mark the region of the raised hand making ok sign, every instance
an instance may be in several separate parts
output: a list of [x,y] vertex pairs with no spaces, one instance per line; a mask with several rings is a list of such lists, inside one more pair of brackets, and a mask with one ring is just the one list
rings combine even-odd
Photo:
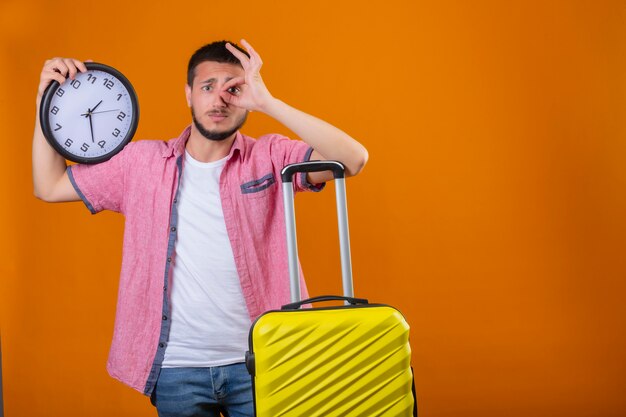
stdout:
[[266,111],[268,106],[274,98],[265,85],[260,74],[260,70],[263,63],[260,56],[246,40],[240,41],[251,57],[247,56],[228,42],[225,47],[236,57],[238,58],[245,72],[244,77],[238,77],[231,80],[225,84],[220,94],[223,100],[228,104],[249,110],[260,111]]

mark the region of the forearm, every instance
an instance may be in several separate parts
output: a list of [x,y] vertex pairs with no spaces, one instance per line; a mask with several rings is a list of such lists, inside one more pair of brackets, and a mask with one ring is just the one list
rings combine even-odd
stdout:
[[38,115],[37,116],[33,137],[32,152],[33,185],[34,189],[34,193],[36,197],[45,201],[62,201],[58,191],[63,178],[66,174],[66,160],[50,146],[43,135]]
[[341,161],[345,166],[347,176],[358,174],[364,166],[368,158],[368,153],[364,146],[343,131],[328,123],[311,115],[294,108],[277,99],[273,99],[261,110],[290,129],[325,159]]
[[81,199],[73,187],[66,172],[66,160],[50,146],[44,137],[39,118],[39,109],[42,98],[46,89],[53,80],[62,84],[68,77],[72,79],[80,71],[86,71],[85,65],[80,61],[68,58],[54,58],[46,61],[41,73],[40,82],[36,99],[36,119],[33,137],[32,154],[34,195],[47,202],[76,201]]

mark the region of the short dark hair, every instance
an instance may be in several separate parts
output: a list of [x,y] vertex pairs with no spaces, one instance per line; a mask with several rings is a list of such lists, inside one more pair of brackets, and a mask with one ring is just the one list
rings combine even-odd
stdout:
[[188,85],[192,86],[193,81],[195,74],[195,69],[201,62],[209,61],[233,64],[241,66],[239,59],[235,56],[226,48],[226,44],[229,43],[244,54],[249,57],[249,54],[237,44],[226,40],[222,40],[208,44],[198,49],[191,57],[188,64],[187,81]]

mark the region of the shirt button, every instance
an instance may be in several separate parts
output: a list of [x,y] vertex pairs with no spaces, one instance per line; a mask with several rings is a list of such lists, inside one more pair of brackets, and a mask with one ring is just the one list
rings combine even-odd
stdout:
[[162,348],[166,347],[165,346],[165,343],[161,342],[160,344],[159,342],[159,347]]
[[162,318],[163,320],[167,320],[167,316],[163,315]]
[[169,258],[168,256],[167,261],[169,264],[172,260],[172,258],[170,257]]
[[176,227],[171,227],[171,231],[174,232],[176,231]]
[[174,199],[173,202],[174,204],[177,203],[177,199]]

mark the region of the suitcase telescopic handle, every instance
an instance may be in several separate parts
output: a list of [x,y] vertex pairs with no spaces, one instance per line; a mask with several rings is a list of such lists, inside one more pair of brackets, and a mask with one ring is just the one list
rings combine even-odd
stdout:
[[294,174],[325,171],[329,170],[333,172],[335,183],[341,262],[343,290],[344,297],[353,297],[354,293],[353,287],[347,210],[345,180],[345,168],[339,161],[309,161],[285,166],[281,172],[286,228],[291,297],[291,303],[298,302],[301,298],[298,261],[295,215],[294,194],[292,182]]
[[340,162],[334,161],[306,161],[308,162],[296,163],[285,166],[281,172],[282,182],[292,182],[293,176],[297,173],[302,173],[328,171],[332,171],[335,179],[340,178],[344,178],[345,174],[345,168]]
[[370,302],[366,299],[329,295],[331,296],[321,296],[315,297],[284,305],[281,308],[281,310],[295,310],[299,309],[302,305],[315,303],[319,302],[334,301],[344,301],[350,304],[355,305],[366,305]]

